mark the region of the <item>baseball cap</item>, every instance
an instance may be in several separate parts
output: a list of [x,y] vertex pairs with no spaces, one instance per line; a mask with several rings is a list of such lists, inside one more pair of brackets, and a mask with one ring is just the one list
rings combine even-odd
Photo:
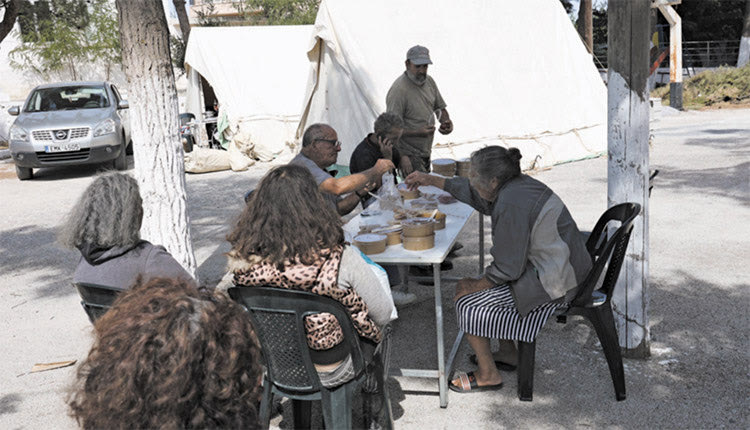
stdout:
[[417,65],[432,64],[432,61],[430,59],[429,52],[428,48],[423,46],[417,45],[410,48],[407,52],[407,59],[413,64]]

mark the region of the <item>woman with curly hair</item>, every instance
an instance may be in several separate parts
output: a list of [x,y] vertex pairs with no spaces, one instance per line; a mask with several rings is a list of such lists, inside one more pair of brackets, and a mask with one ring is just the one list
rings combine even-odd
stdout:
[[260,387],[262,374],[260,353],[251,324],[241,307],[222,295],[199,291],[188,281],[156,278],[146,283],[139,283],[119,297],[112,308],[95,323],[95,342],[87,358],[78,369],[78,383],[70,400],[71,414],[84,429],[143,428],[259,428],[257,408],[261,392]]
[[192,280],[192,276],[161,246],[154,245],[140,238],[140,231],[143,215],[142,202],[137,181],[126,173],[108,172],[96,177],[84,192],[73,208],[61,230],[59,240],[65,246],[78,249],[82,255],[73,278],[73,282],[95,284],[124,289],[133,284],[139,275],[146,280],[158,276],[188,279]]
[[[228,255],[230,270],[234,272],[233,284],[242,287],[266,286],[307,291],[334,299],[343,304],[351,315],[366,354],[373,351],[384,339],[383,328],[397,316],[387,281],[382,283],[372,268],[372,264],[359,251],[346,243],[341,220],[336,211],[322,196],[311,173],[303,166],[287,165],[275,168],[268,172],[250,198],[228,239],[232,247]],[[335,318],[329,313],[306,317],[307,342],[323,386],[335,387],[353,378],[353,366],[344,344],[342,330]],[[381,352],[387,370],[387,353]]]

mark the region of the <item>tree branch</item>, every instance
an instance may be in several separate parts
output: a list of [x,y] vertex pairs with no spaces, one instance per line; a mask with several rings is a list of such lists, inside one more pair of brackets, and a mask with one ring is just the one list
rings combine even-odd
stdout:
[[189,19],[185,7],[185,0],[172,0],[174,6],[175,6],[184,45],[187,46],[189,36],[191,28],[190,29]]
[[3,19],[0,23],[0,41],[1,43],[4,39],[10,32],[13,28],[17,17],[20,4],[20,0],[6,0],[1,2],[5,9]]

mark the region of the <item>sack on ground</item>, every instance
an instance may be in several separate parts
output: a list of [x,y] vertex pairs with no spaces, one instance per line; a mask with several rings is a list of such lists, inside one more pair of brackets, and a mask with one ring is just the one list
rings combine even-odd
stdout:
[[205,148],[195,146],[191,152],[184,154],[185,171],[189,173],[203,173],[217,171],[227,170],[231,168],[228,151]]

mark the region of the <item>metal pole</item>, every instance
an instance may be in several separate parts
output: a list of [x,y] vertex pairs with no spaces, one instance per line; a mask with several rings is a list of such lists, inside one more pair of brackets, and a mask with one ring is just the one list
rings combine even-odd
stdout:
[[742,67],[747,64],[750,60],[750,0],[746,0],[745,13],[744,23],[743,28],[739,49],[737,61],[737,67]]
[[440,263],[435,263],[433,266],[434,286],[435,306],[437,341],[438,363],[438,376],[439,390],[440,408],[446,408],[448,404],[448,396],[447,377],[445,367],[445,358],[444,341],[442,303],[441,290],[441,282]]
[[478,219],[479,249],[479,276],[483,275],[484,271],[484,262],[485,258],[484,251],[485,253],[484,244],[484,216],[481,212],[477,212]]
[[683,110],[683,87],[682,42],[681,19],[677,12],[672,8],[671,4],[678,4],[682,1],[656,0],[655,4],[670,24],[670,106],[676,109]]

